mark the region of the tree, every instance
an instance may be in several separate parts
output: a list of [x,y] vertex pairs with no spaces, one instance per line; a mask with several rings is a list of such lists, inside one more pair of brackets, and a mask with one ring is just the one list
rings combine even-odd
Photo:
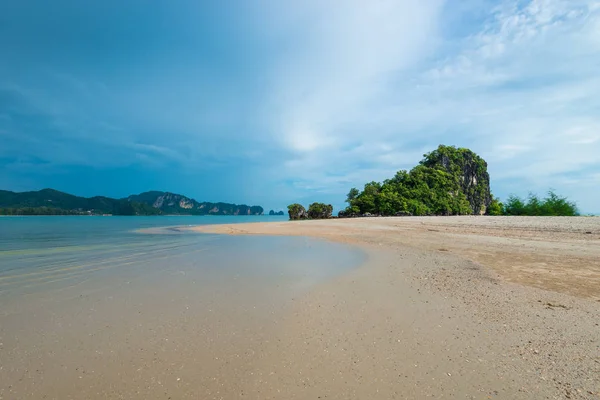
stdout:
[[494,198],[492,198],[492,200],[489,206],[486,211],[487,214],[490,215],[494,216],[503,215],[504,211],[504,209],[503,205],[498,199]]
[[540,199],[535,193],[530,193],[526,201],[515,195],[511,195],[507,200],[504,206],[504,215],[527,216],[575,216],[579,215],[576,203],[569,201],[567,198],[559,196],[551,189],[546,198]]
[[558,196],[553,189],[550,189],[541,207],[541,211],[542,215],[563,216],[574,216],[579,215],[578,209],[576,203],[570,201],[565,197]]
[[360,193],[360,191],[356,188],[351,188],[347,196],[346,202],[350,204],[355,200]]
[[521,215],[525,215],[525,205],[522,199],[514,195],[510,195],[504,205],[504,215],[513,215],[517,216]]

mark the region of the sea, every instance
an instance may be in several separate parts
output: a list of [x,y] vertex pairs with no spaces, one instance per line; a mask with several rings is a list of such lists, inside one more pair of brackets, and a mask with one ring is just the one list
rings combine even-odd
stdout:
[[[0,398],[62,399],[75,398],[159,398],[157,387],[179,398],[205,395],[217,387],[210,376],[229,376],[228,368],[251,368],[259,338],[271,337],[280,319],[300,296],[305,296],[318,285],[361,265],[365,259],[364,253],[350,246],[301,237],[235,236],[194,233],[180,228],[208,224],[283,221],[286,217],[272,216],[222,217],[214,216],[132,217],[30,216],[24,217],[0,217]],[[184,378],[195,382],[183,392],[178,380]]]

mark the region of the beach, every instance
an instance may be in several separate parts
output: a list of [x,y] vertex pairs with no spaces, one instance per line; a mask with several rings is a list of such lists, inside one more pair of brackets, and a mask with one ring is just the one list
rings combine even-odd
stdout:
[[368,253],[368,259],[363,266],[320,285],[298,298],[279,320],[270,340],[262,345],[247,375],[236,376],[236,390],[225,384],[218,398],[297,399],[313,398],[332,399],[496,398],[527,399],[600,399],[600,217],[409,217],[404,218],[368,218],[204,226],[190,229],[201,232],[235,235],[290,235],[307,236],[356,245]]
[[222,218],[155,219],[149,218],[34,217],[7,220],[0,237],[0,399],[408,399],[439,398],[494,399],[600,399],[600,218],[440,217],[375,218],[298,221]]

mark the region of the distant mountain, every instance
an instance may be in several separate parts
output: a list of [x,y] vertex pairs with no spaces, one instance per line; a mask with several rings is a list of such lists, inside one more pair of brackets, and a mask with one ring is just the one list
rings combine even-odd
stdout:
[[269,213],[270,216],[283,216],[284,214],[284,212],[282,211],[275,212],[274,210],[270,210]]
[[123,199],[116,199],[100,196],[89,198],[80,197],[51,189],[44,189],[39,191],[25,192],[0,191],[0,215],[102,215],[106,214],[115,215],[155,215],[170,214],[193,215],[260,215],[264,210],[260,207],[252,207],[223,203],[199,203],[184,196],[162,192],[149,192]]
[[160,210],[165,214],[190,215],[262,215],[264,211],[262,207],[256,206],[239,205],[226,203],[220,203],[200,202],[182,195],[167,192],[152,191],[130,196],[126,200],[142,203],[153,207]]
[[51,189],[44,189],[39,191],[25,192],[20,193],[0,190],[0,215],[101,215],[105,214],[118,215],[160,215],[160,211],[143,203],[135,202],[130,202],[124,199],[116,199],[100,196],[89,198],[80,197]]

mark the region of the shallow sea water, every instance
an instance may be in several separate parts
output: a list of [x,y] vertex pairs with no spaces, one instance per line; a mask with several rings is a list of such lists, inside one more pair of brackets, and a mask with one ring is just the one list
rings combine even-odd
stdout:
[[241,375],[252,373],[252,364],[277,327],[278,318],[297,296],[304,294],[316,285],[358,266],[364,261],[364,254],[352,247],[298,237],[261,237],[208,235],[180,231],[175,227],[206,224],[282,220],[274,217],[0,217],[0,398],[34,398],[181,398],[216,397],[225,385],[230,389]]

